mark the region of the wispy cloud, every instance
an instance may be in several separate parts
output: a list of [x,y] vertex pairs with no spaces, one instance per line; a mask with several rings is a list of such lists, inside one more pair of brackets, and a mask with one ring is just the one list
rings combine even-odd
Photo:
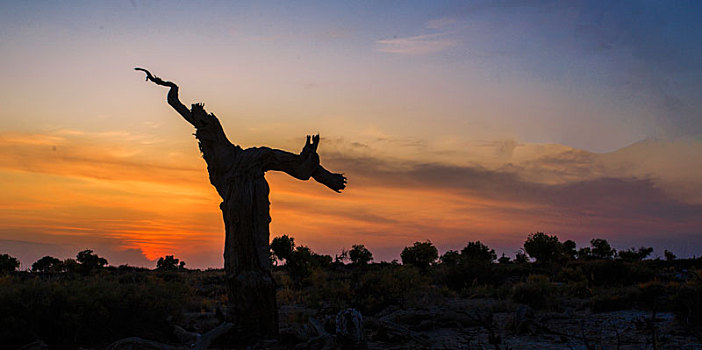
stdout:
[[442,18],[434,19],[426,22],[424,27],[431,29],[439,29],[454,25],[456,22],[456,20],[452,18],[444,17]]
[[450,38],[448,33],[436,33],[434,34],[429,34],[400,38],[385,39],[376,41],[376,49],[382,52],[415,55],[420,55],[440,52],[453,47],[458,46],[458,42]]
[[[396,258],[402,247],[416,240],[432,239],[436,244],[455,249],[471,240],[480,240],[511,253],[530,231],[540,230],[557,233],[563,238],[584,242],[597,235],[623,246],[646,244],[660,246],[654,239],[687,236],[688,248],[667,246],[684,255],[698,254],[699,240],[695,235],[702,224],[702,203],[682,201],[661,187],[659,167],[675,169],[674,173],[699,173],[691,160],[679,163],[662,162],[654,168],[651,159],[668,159],[681,153],[672,144],[651,142],[605,156],[554,145],[527,145],[510,142],[458,144],[469,148],[483,156],[462,164],[452,164],[435,157],[396,158],[373,149],[387,146],[392,137],[373,134],[369,144],[356,144],[342,140],[327,143],[322,156],[326,168],[346,173],[350,186],[342,196],[312,182],[297,181],[282,173],[269,172],[266,176],[271,186],[272,236],[289,234],[322,253],[333,254],[358,242],[393,255],[380,255],[381,260]],[[168,158],[169,147],[151,149],[149,154],[134,153],[114,135],[91,135],[63,132],[51,134],[0,134],[0,222],[0,240],[61,243],[48,238],[69,237],[86,248],[101,247],[117,252],[131,249],[140,254],[124,255],[123,261],[137,265],[166,254],[175,254],[195,267],[220,266],[223,229],[217,194],[208,182],[204,163],[196,152]],[[636,169],[638,163],[649,164],[648,168]],[[687,183],[692,179],[669,178]],[[684,148],[699,144],[689,141]],[[124,152],[111,152],[125,146]],[[403,143],[404,148],[416,149]]]

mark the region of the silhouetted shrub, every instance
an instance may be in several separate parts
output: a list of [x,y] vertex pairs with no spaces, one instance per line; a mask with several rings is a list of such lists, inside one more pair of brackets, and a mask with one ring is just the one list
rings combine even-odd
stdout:
[[37,337],[47,343],[51,349],[75,348],[82,346],[105,344],[123,337],[136,336],[152,339],[169,340],[172,330],[166,318],[177,319],[187,303],[188,288],[180,283],[171,283],[152,276],[132,282],[107,274],[92,274],[84,277],[56,276],[48,279],[37,276],[26,279],[8,276],[0,279],[0,320],[0,337],[3,341],[3,347],[14,348],[33,341]]
[[299,246],[287,257],[285,267],[288,272],[295,283],[299,285],[307,277],[311,274],[313,268],[321,268],[329,266],[331,264],[332,260],[331,256],[327,255],[322,255],[314,253],[311,249],[305,246]]
[[593,258],[600,259],[610,260],[614,258],[616,251],[610,245],[607,240],[598,238],[590,240],[591,246],[591,253]]
[[488,264],[493,262],[497,257],[495,251],[479,241],[474,242],[469,242],[461,251],[461,256],[463,260],[467,263],[472,264],[478,263],[479,264]]
[[631,248],[628,250],[622,250],[617,253],[618,257],[623,260],[629,262],[635,262],[640,261],[644,259],[650,255],[653,251],[652,247],[641,247],[636,251],[635,248]]
[[501,257],[498,259],[498,263],[501,264],[509,264],[511,261],[511,259],[503,253]]
[[529,256],[535,259],[537,263],[550,263],[556,260],[562,254],[562,246],[556,235],[549,236],[541,232],[537,232],[529,235],[524,243],[524,250]]
[[79,272],[80,268],[81,265],[74,259],[70,258],[66,259],[62,262],[62,271],[69,273],[75,273]]
[[60,272],[63,268],[63,263],[59,259],[49,256],[44,256],[32,264],[32,271],[35,272],[45,273],[52,272]]
[[413,246],[404,248],[401,254],[402,264],[412,265],[418,268],[425,270],[438,259],[438,251],[428,239],[426,242],[415,242]]
[[353,245],[351,250],[349,252],[349,257],[352,263],[359,265],[364,265],[368,263],[373,260],[372,253],[362,244],[357,245]]
[[421,275],[417,269],[411,266],[395,265],[388,264],[385,268],[373,268],[362,272],[358,272],[354,274],[352,285],[353,297],[352,306],[358,309],[364,314],[372,315],[392,305],[406,306],[412,297],[425,291],[429,283],[429,279]]
[[680,287],[671,298],[672,306],[677,319],[686,325],[695,326],[697,327],[702,326],[702,271],[697,271],[696,275],[686,284]]
[[588,277],[589,284],[593,286],[615,286],[628,285],[645,282],[651,279],[655,276],[654,271],[650,269],[643,263],[629,263],[619,260],[593,260],[591,261],[584,261],[578,264],[584,275]]
[[567,240],[563,242],[561,247],[563,256],[570,260],[575,259],[577,255],[576,244],[573,240]]
[[607,312],[631,309],[637,304],[641,294],[640,290],[634,287],[628,287],[624,288],[619,288],[597,289],[590,300],[590,310],[593,312]]
[[551,298],[555,293],[547,276],[541,275],[530,275],[526,282],[520,282],[514,285],[512,289],[511,299],[515,302],[528,305],[536,309],[542,309],[551,306],[552,302]]
[[294,238],[284,235],[279,237],[275,237],[272,241],[270,245],[270,249],[272,250],[274,256],[279,260],[287,260],[292,254],[294,250],[295,246]]
[[524,250],[521,249],[516,252],[514,262],[517,264],[525,264],[529,263],[528,257],[527,256]]
[[676,255],[670,251],[666,250],[664,250],[664,254],[666,261],[674,261],[676,259]]
[[93,254],[93,250],[87,249],[77,253],[76,259],[79,264],[78,270],[84,273],[88,273],[94,271],[103,267],[108,263],[106,259],[100,257],[96,254]]
[[6,273],[15,271],[20,265],[20,261],[15,258],[7,254],[3,254],[1,255],[0,256],[0,273]]
[[497,265],[493,264],[469,262],[463,259],[459,265],[447,266],[441,266],[436,272],[438,280],[449,288],[455,291],[460,291],[466,288],[477,285],[496,281],[497,277],[494,273]]
[[172,255],[167,255],[167,256],[159,258],[157,262],[156,269],[162,271],[170,271],[186,269],[185,268],[186,263],[176,258]]
[[454,250],[450,250],[448,251],[447,251],[441,256],[440,261],[441,259],[441,264],[447,266],[458,266],[461,260],[461,256],[459,252]]

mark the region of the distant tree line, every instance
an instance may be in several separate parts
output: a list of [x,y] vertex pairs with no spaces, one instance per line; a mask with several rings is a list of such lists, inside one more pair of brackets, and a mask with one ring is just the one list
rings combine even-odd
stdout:
[[[78,251],[75,259],[71,258],[61,260],[57,258],[49,256],[42,257],[32,264],[31,268],[31,272],[44,274],[61,273],[76,273],[89,274],[103,269],[108,266],[108,260],[99,256],[89,249]],[[165,271],[184,270],[186,263],[177,258],[172,255],[158,258],[156,265],[156,270],[161,271]],[[20,260],[7,254],[2,254],[0,257],[0,273],[6,273],[16,271],[20,265]],[[122,265],[117,268],[124,269],[133,268],[126,265]]]
[[[424,271],[433,265],[440,264],[447,266],[491,264],[496,262],[500,264],[525,264],[532,261],[539,265],[545,265],[573,260],[587,261],[592,260],[620,260],[628,262],[634,262],[646,259],[654,252],[652,247],[631,248],[618,251],[612,247],[606,239],[597,238],[590,240],[590,246],[577,249],[576,243],[571,240],[561,242],[556,235],[548,235],[542,232],[536,232],[528,235],[521,249],[516,252],[514,259],[503,255],[498,259],[495,251],[480,241],[469,242],[460,251],[448,250],[441,256],[431,241],[417,242],[403,249],[400,255],[402,264],[414,266]],[[275,266],[284,265],[294,278],[305,278],[313,268],[333,265],[343,265],[348,260],[352,266],[364,266],[373,261],[373,253],[362,244],[355,244],[348,250],[344,250],[333,258],[329,255],[317,254],[305,245],[296,246],[294,238],[287,235],[282,235],[273,239],[270,245],[271,253],[271,261]],[[32,264],[31,271],[38,273],[56,273],[67,272],[90,273],[109,265],[106,259],[97,255],[90,248],[77,253],[76,258],[62,260],[49,256],[44,256]],[[186,263],[170,255],[158,259],[155,270],[164,271],[184,270]],[[9,272],[17,270],[20,265],[19,260],[7,254],[1,254],[0,259],[0,272]],[[664,256],[667,261],[676,260],[676,255],[665,249]]]
[[[537,264],[547,264],[569,260],[609,260],[618,259],[630,262],[640,261],[649,257],[654,252],[652,247],[631,248],[627,250],[618,251],[612,247],[606,239],[597,238],[590,240],[590,246],[577,249],[576,243],[571,240],[561,242],[556,235],[548,235],[542,232],[529,234],[521,249],[517,251],[514,259],[503,255],[498,259],[495,251],[480,241],[469,242],[461,251],[449,250],[440,256],[438,250],[430,240],[423,242],[416,242],[411,246],[405,247],[400,254],[402,264],[414,266],[421,269],[425,269],[434,264],[457,265],[463,263],[471,263],[480,264],[497,262],[502,264],[513,263],[528,263],[532,261]],[[295,246],[294,238],[287,235],[274,238],[271,244],[272,260],[276,266],[281,263],[294,267],[301,264],[306,266],[327,265],[333,262],[338,264],[348,260],[355,265],[363,265],[373,261],[373,255],[363,244],[353,245],[350,250],[344,250],[333,259],[327,255],[320,255],[310,251],[307,246]],[[666,260],[675,260],[676,256],[672,252],[665,250],[664,255]]]

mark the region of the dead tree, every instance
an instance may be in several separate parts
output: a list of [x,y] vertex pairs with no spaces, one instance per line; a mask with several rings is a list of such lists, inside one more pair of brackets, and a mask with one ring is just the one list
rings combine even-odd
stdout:
[[269,170],[282,171],[300,180],[312,178],[338,193],[346,187],[346,178],[341,174],[332,173],[321,166],[317,152],[320,139],[319,135],[309,136],[300,154],[296,154],[266,147],[255,147],[243,149],[228,140],[218,119],[212,114],[206,112],[202,104],[193,104],[189,110],[178,98],[178,86],[170,81],[165,81],[153,75],[147,69],[135,68],[146,73],[146,80],[170,88],[166,100],[182,117],[196,128],[195,136],[199,142],[199,147],[206,162],[210,181],[223,200],[220,205],[225,225],[224,261],[228,287],[229,315],[239,333],[248,336],[269,337],[278,335],[278,315],[275,294],[275,284],[271,276],[269,252],[269,224],[271,220],[269,209],[269,187],[264,175]]

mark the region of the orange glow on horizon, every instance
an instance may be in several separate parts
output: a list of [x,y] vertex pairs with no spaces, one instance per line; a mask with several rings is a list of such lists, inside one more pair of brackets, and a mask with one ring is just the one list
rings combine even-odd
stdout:
[[[204,162],[195,151],[176,152],[164,146],[157,146],[148,153],[125,145],[118,151],[113,136],[63,133],[58,135],[16,134],[0,138],[0,219],[4,222],[3,237],[8,240],[49,243],[85,249],[96,245],[117,253],[134,249],[151,261],[166,255],[176,255],[196,267],[221,266],[224,229],[218,204],[222,201],[209,183]],[[310,246],[315,251],[332,255],[359,242],[375,249],[398,251],[412,242],[430,240],[438,245],[458,249],[468,241],[478,240],[504,247],[518,245],[529,232],[547,228],[579,234],[592,234],[591,228],[628,225],[634,230],[642,225],[654,227],[671,227],[668,221],[598,217],[596,225],[582,226],[589,209],[579,212],[566,212],[550,203],[537,200],[507,199],[514,194],[497,192],[495,197],[485,193],[454,189],[430,182],[418,183],[412,186],[378,182],[352,168],[342,169],[349,177],[349,187],[340,195],[312,181],[302,182],[281,173],[270,172],[266,175],[271,187],[271,237],[287,234],[295,237],[298,244]],[[693,221],[680,228],[694,227],[699,222]]]

